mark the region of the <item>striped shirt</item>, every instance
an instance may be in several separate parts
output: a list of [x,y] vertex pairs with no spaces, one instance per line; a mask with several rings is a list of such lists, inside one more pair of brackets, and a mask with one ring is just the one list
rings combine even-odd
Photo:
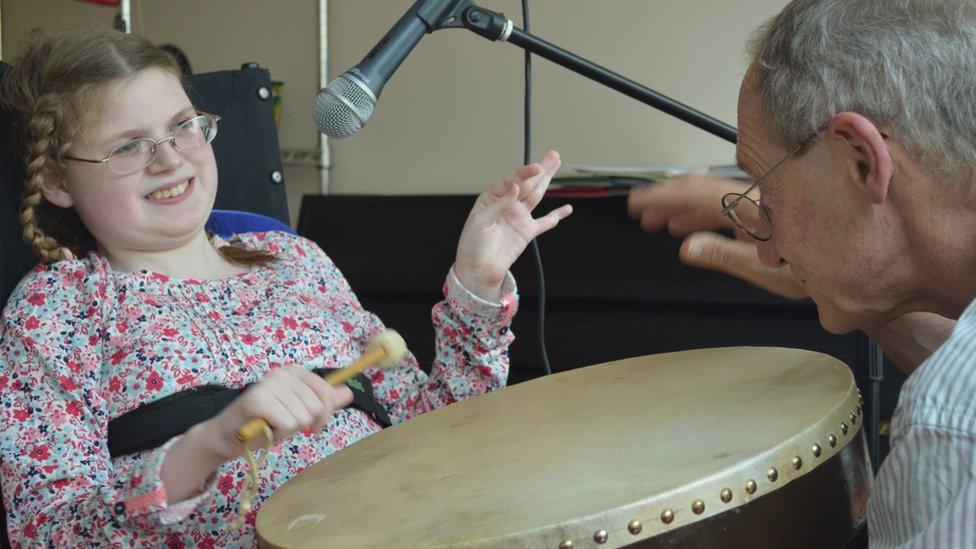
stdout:
[[908,378],[902,389],[892,423],[891,452],[880,469],[868,507],[870,547],[955,548],[976,548],[976,300],[960,317],[949,339]]

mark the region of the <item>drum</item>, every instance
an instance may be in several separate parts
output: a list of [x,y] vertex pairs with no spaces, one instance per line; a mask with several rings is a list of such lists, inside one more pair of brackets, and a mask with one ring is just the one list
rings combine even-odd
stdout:
[[688,351],[627,359],[543,377],[428,413],[358,442],[306,469],[275,492],[259,511],[256,524],[260,544],[271,547],[524,547],[559,548],[639,546],[663,547],[840,547],[862,529],[871,479],[863,434],[860,396],[848,367],[825,354],[792,349],[739,347]]

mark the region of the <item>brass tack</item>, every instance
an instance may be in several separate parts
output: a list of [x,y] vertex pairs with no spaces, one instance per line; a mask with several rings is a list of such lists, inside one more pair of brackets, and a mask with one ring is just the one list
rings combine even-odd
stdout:
[[812,447],[812,451],[814,456],[818,458],[821,456],[822,448],[818,445],[820,444],[814,444]]
[[705,505],[703,501],[699,499],[694,501],[692,505],[692,511],[696,514],[702,514],[705,508]]
[[836,437],[832,434],[831,433],[828,437],[828,443],[829,443],[831,447],[835,447],[837,442]]
[[660,517],[662,522],[665,524],[669,524],[673,521],[674,517],[674,513],[671,509],[667,509],[663,511]]
[[604,544],[608,539],[608,532],[605,530],[600,530],[595,533],[593,537],[594,541],[598,544]]
[[853,411],[850,415],[851,423],[852,425],[856,425],[857,421],[857,416]]
[[642,530],[642,524],[640,520],[635,520],[630,521],[628,525],[628,529],[631,534],[635,535],[639,534]]
[[841,430],[843,435],[847,435],[848,433],[848,426],[846,423],[842,422],[841,426]]
[[573,542],[570,540],[563,540],[559,545],[559,549],[572,549],[574,546]]
[[799,470],[802,466],[803,462],[802,463],[802,458],[799,456],[794,456],[792,460],[792,465],[795,470]]
[[753,494],[756,492],[757,486],[755,482],[755,481],[750,479],[746,483],[745,488],[747,493],[749,494]]
[[774,468],[769,468],[766,473],[767,478],[772,482],[776,481],[778,477],[778,471]]
[[721,491],[720,496],[721,500],[725,503],[728,503],[732,498],[732,493],[731,489],[727,488],[726,488]]

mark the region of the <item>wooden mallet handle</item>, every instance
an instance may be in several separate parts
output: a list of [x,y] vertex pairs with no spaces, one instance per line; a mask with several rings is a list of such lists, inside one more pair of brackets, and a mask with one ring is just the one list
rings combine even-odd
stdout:
[[[389,367],[395,365],[406,352],[406,345],[397,332],[387,329],[372,339],[365,354],[348,366],[328,373],[324,378],[326,382],[335,387],[345,383],[360,373],[365,369],[372,366]],[[270,432],[268,423],[263,419],[258,417],[250,420],[236,431],[237,439],[246,444],[263,433]]]

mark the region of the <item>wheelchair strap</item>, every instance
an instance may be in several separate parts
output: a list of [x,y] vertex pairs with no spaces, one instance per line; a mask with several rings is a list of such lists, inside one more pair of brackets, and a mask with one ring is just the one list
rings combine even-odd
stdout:
[[[108,450],[112,458],[157,448],[172,438],[185,432],[193,426],[217,415],[249,386],[233,389],[218,385],[206,385],[185,390],[141,406],[108,422]],[[391,425],[391,421],[385,409],[375,398],[370,380],[362,373],[347,382],[354,396],[351,406],[358,408],[367,414],[384,428]],[[331,371],[327,369],[313,369],[315,373],[321,376]]]

